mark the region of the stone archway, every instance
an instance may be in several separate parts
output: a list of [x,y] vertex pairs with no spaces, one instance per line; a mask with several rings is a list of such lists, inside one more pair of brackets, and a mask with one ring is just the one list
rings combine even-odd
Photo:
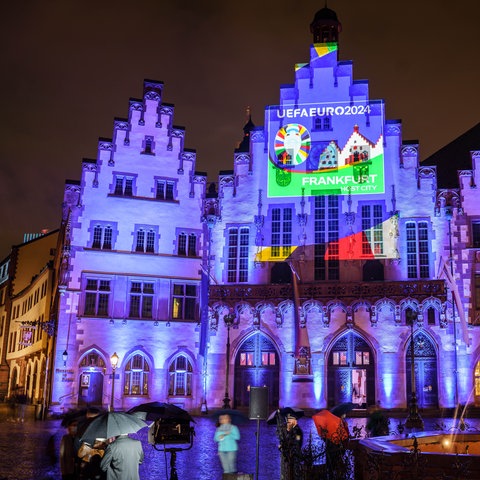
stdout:
[[269,405],[272,409],[278,407],[279,401],[279,371],[280,369],[278,352],[270,339],[259,331],[245,339],[238,350],[235,360],[235,371],[233,405],[236,408],[249,406],[250,392],[250,387],[268,387],[269,395]]
[[[438,408],[438,403],[437,359],[436,351],[432,342],[424,332],[420,331],[414,334],[414,349],[415,381],[418,408]],[[406,385],[407,403],[410,401],[412,389],[411,384],[412,373],[411,339],[407,346],[406,355]]]
[[327,401],[329,407],[345,402],[354,402],[360,409],[376,403],[375,388],[375,376],[374,355],[369,345],[360,335],[353,331],[347,331],[336,340],[329,353],[327,368]]

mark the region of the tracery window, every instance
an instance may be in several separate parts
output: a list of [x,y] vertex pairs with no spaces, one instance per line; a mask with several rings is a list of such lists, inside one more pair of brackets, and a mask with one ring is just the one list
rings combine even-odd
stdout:
[[140,354],[135,354],[127,361],[124,371],[124,377],[125,381],[124,386],[124,395],[148,395],[149,389],[149,383],[150,367],[148,362],[144,355]]
[[172,362],[169,367],[169,395],[174,396],[192,396],[192,382],[193,368],[188,358],[184,355],[178,355]]

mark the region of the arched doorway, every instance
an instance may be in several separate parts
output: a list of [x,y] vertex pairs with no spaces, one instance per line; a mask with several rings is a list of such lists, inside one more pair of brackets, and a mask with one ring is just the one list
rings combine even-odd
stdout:
[[102,406],[103,398],[103,389],[104,377],[103,373],[106,367],[105,362],[101,355],[95,351],[90,351],[82,358],[79,365],[80,369],[78,405],[87,405]]
[[352,331],[348,331],[337,340],[331,349],[328,360],[327,383],[328,387],[327,396],[328,406],[331,407],[340,403],[347,402],[353,402],[360,408],[365,408],[376,403],[375,392],[375,379],[374,358],[372,350],[365,340],[359,335]]
[[261,333],[258,332],[245,340],[238,351],[235,360],[234,400],[233,404],[236,408],[249,406],[250,392],[250,387],[268,387],[270,407],[274,408],[278,407],[279,401],[279,357],[275,347],[271,340]]
[[[437,361],[436,352],[433,344],[425,333],[420,331],[414,334],[414,352],[415,380],[417,403],[420,408],[438,408],[438,403]],[[406,382],[407,404],[411,397],[411,376],[412,374],[411,339],[407,347],[406,358]]]

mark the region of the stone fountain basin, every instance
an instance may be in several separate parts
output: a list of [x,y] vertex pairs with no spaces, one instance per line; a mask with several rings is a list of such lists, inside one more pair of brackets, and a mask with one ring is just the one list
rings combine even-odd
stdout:
[[469,478],[474,479],[480,479],[480,432],[465,432],[434,431],[430,432],[420,432],[399,436],[386,436],[361,439],[354,450],[355,462],[355,480],[371,479],[372,457],[376,457],[375,468],[385,472],[404,471],[406,465],[410,465],[412,458],[411,452],[414,448],[415,438],[417,443],[417,448],[421,455],[421,467],[424,474],[431,476],[455,474],[458,462],[463,463],[468,470]]

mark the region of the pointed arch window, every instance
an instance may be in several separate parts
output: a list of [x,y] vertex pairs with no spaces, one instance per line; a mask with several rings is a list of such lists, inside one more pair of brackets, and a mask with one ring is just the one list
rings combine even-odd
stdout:
[[148,395],[149,389],[149,383],[150,367],[147,360],[143,354],[135,354],[127,361],[124,371],[124,377],[125,381],[124,388],[124,396],[131,396]]
[[192,396],[192,380],[193,370],[192,365],[188,358],[184,355],[178,355],[172,362],[169,367],[169,390],[168,394],[171,396]]
[[102,356],[96,351],[91,351],[86,354],[83,357],[80,362],[80,367],[83,368],[88,368],[92,367],[97,368],[106,368],[106,365],[104,360]]

